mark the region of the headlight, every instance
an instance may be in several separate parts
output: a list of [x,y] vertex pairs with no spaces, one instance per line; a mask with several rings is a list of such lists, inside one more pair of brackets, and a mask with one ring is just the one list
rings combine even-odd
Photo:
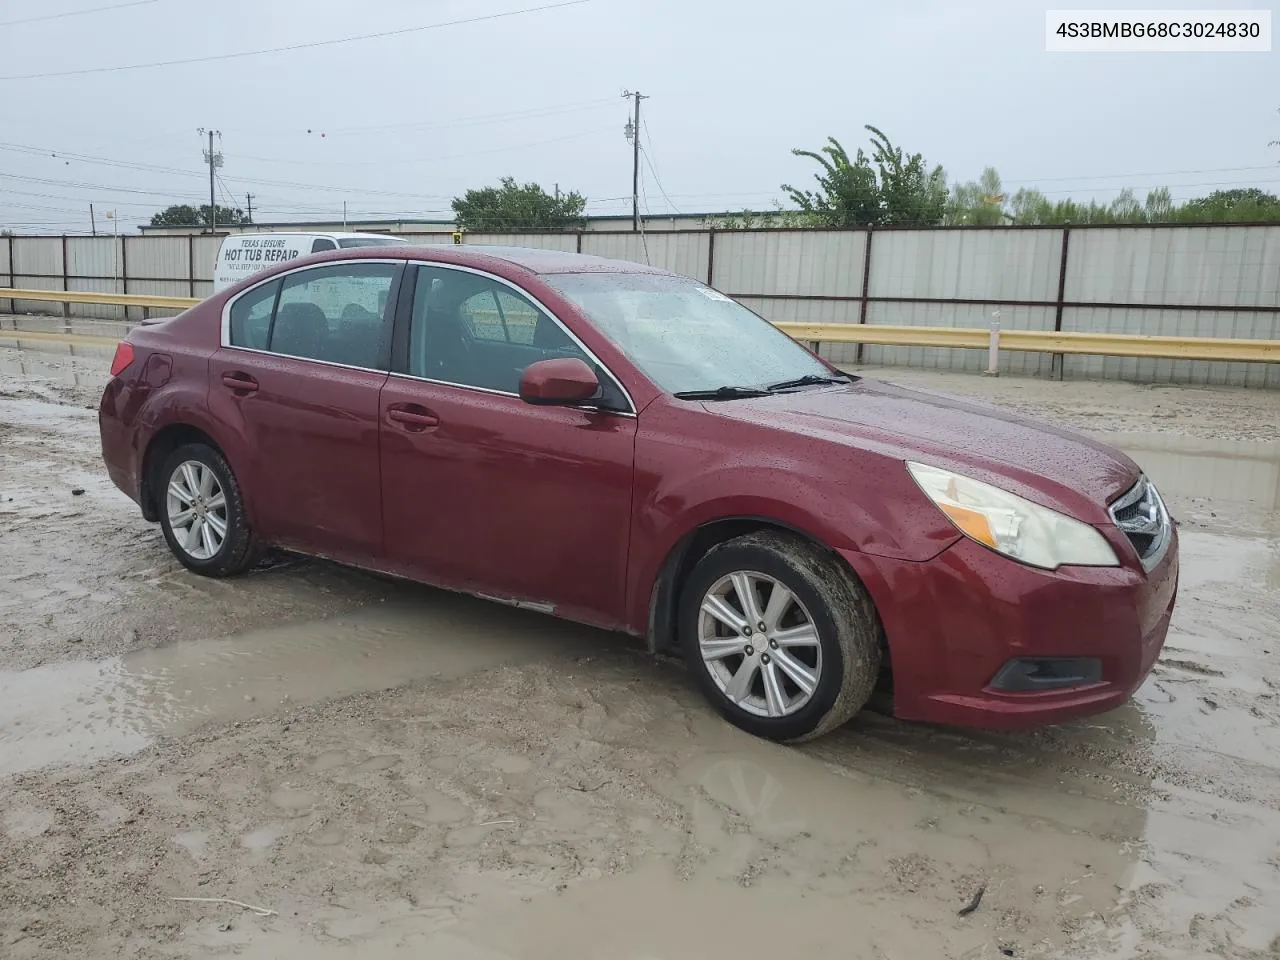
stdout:
[[1104,537],[1092,526],[1034,503],[997,487],[943,469],[907,461],[907,468],[924,493],[935,503],[962,534],[996,551],[1026,564],[1047,569],[1055,569],[1061,565],[1116,566],[1119,562],[1113,549]]

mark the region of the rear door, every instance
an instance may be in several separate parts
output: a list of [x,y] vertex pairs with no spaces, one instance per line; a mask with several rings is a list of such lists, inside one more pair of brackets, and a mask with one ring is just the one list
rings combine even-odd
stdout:
[[379,393],[387,377],[391,318],[403,262],[359,260],[301,269],[250,289],[233,300],[224,316],[223,345],[211,358],[209,404],[217,421],[230,426],[239,450],[236,462],[255,527],[270,542],[303,552],[358,563],[375,563],[382,551],[381,496],[378,448]]
[[[381,400],[383,504],[387,555],[397,568],[413,577],[507,600],[523,601],[568,617],[614,628],[622,623],[636,422],[628,397],[600,364],[555,319],[519,289],[495,277],[456,268],[420,265],[409,268],[402,299],[413,304],[399,315],[408,328]],[[604,409],[533,406],[519,399],[518,386],[523,368],[536,359],[575,355],[594,367],[606,387]]]

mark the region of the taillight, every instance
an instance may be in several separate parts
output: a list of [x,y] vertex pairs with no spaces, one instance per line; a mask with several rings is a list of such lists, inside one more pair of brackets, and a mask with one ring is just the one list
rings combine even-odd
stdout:
[[134,349],[130,343],[122,340],[117,345],[110,369],[110,376],[115,377],[124,371],[134,361]]

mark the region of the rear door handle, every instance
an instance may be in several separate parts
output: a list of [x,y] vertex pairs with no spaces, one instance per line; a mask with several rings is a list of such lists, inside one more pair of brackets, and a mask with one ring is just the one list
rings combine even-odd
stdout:
[[388,410],[387,415],[388,420],[398,424],[409,430],[421,430],[439,425],[439,418],[427,411],[421,409],[417,410],[394,407]]
[[247,374],[239,372],[224,372],[222,376],[222,381],[225,386],[237,392],[252,393],[260,388],[255,378]]

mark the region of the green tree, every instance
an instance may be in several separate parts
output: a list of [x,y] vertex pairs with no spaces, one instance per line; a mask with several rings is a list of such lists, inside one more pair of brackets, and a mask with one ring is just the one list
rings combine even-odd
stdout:
[[209,226],[211,221],[211,209],[216,209],[216,225],[247,225],[253,223],[241,208],[230,208],[219,205],[213,208],[206,204],[197,208],[185,204],[171,206],[151,217],[151,226],[179,226],[184,227]]
[[1184,222],[1280,222],[1280,198],[1257,188],[1239,188],[1215,191],[1204,197],[1191,200],[1181,206],[1176,212],[1174,219]]
[[947,193],[945,174],[941,166],[928,169],[920,153],[907,156],[876,127],[868,125],[865,129],[871,133],[872,154],[868,156],[860,147],[852,159],[840,142],[831,136],[818,152],[793,148],[792,155],[813,159],[822,169],[814,175],[819,188],[814,191],[802,191],[788,184],[781,185],[783,190],[802,212],[821,225],[841,227],[889,224],[935,224],[941,222],[946,209]]
[[462,230],[490,232],[553,231],[585,227],[584,212],[587,198],[575,191],[550,195],[540,185],[533,183],[518,185],[512,176],[500,179],[499,186],[468,190],[465,195],[452,201],[457,227]]
[[1005,222],[1004,193],[998,170],[987,166],[978,180],[954,184],[945,219],[948,224],[985,226],[996,226]]

